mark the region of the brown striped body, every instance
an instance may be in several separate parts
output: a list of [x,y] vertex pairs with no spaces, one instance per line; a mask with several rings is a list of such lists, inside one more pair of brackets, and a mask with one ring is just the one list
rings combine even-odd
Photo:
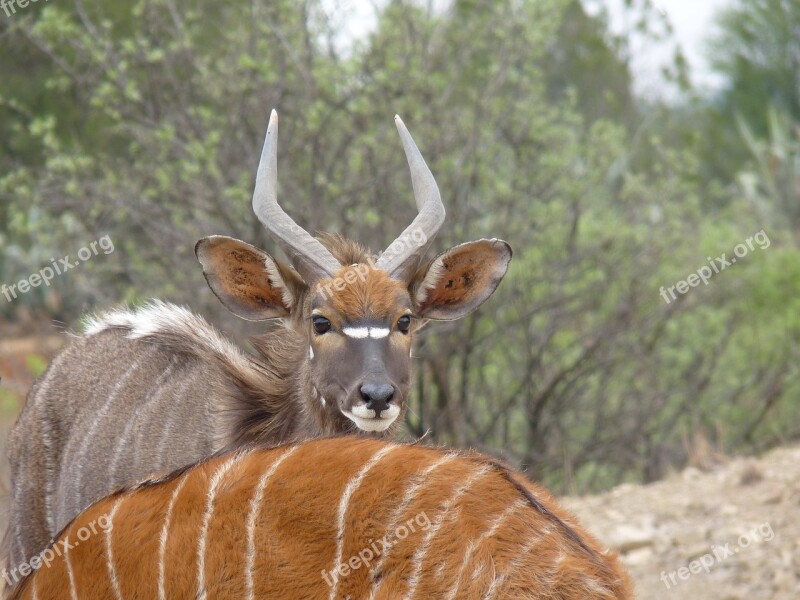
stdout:
[[374,599],[537,598],[633,598],[628,577],[613,554],[607,553],[544,491],[486,457],[363,438],[339,437],[268,449],[257,448],[219,455],[188,469],[119,492],[93,505],[63,530],[57,547],[66,548],[27,578],[14,592],[13,599],[72,600],[135,598],[204,599],[370,598]]

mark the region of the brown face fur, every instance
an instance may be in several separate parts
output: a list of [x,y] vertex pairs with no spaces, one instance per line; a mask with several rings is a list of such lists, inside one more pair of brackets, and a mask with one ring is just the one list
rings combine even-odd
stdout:
[[[304,302],[303,325],[309,335],[309,360],[313,389],[325,409],[342,413],[364,431],[384,431],[404,413],[411,374],[411,345],[415,322],[412,301],[405,283],[391,278],[386,272],[366,262],[341,268],[332,278],[324,279],[315,284]],[[373,403],[366,391],[377,389],[391,390],[391,398]],[[328,331],[321,333],[315,330],[314,319],[326,319],[330,324]],[[410,320],[410,326],[405,327],[400,323],[403,317]]]
[[480,240],[459,245],[441,254],[423,266],[407,280],[399,279],[374,264],[371,253],[359,245],[342,237],[323,235],[320,240],[342,266],[331,276],[307,282],[293,269],[260,250],[240,241],[216,235],[198,242],[197,253],[209,285],[226,307],[243,318],[253,320],[283,318],[285,326],[295,332],[308,349],[303,363],[297,366],[300,388],[298,392],[307,413],[313,414],[322,432],[364,431],[389,433],[401,420],[411,379],[411,348],[413,333],[426,320],[451,320],[461,318],[476,308],[491,295],[504,275],[511,257],[510,246],[501,240]]

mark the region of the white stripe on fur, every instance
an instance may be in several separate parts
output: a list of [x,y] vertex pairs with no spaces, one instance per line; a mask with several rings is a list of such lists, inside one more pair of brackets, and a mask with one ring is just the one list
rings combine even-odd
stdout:
[[[50,388],[53,374],[60,369],[60,365],[67,352],[61,352],[52,361],[38,387],[35,397],[31,398],[32,407],[39,409],[43,398],[47,398],[47,392]],[[53,536],[57,534],[53,504],[55,477],[46,477],[44,493],[45,516],[48,528],[48,535]],[[46,407],[42,416],[43,429],[42,438],[45,455],[44,461],[47,472],[55,472],[52,454],[52,433],[48,416],[49,412]],[[23,549],[22,561],[26,559]]]
[[198,600],[204,600],[208,597],[205,585],[205,563],[207,539],[208,531],[213,512],[215,498],[220,484],[225,475],[240,461],[249,453],[249,451],[238,453],[224,462],[214,473],[210,479],[209,489],[206,501],[206,509],[203,518],[203,523],[198,542],[198,573],[197,578],[198,588],[196,596]]
[[[67,549],[63,555],[69,581],[70,595],[70,600],[79,600],[76,585],[73,568],[69,556],[69,552]],[[62,538],[67,541],[69,536],[65,534]]]
[[123,600],[114,562],[113,549],[113,521],[117,511],[124,497],[120,496],[115,502],[108,516],[108,527],[106,531],[105,543],[106,563],[112,588],[117,600]]
[[[82,437],[80,446],[77,454],[73,456],[74,464],[81,465],[84,463],[83,458],[88,450],[92,440],[101,421],[109,415],[112,407],[125,384],[139,368],[145,357],[139,357],[118,380],[103,405],[97,412],[87,433]],[[74,483],[72,487],[73,495],[73,500],[76,496],[80,497],[83,492],[82,482],[83,480],[84,470],[81,466],[77,471]],[[62,507],[67,513],[66,499],[71,494],[62,494]],[[153,346],[146,355],[147,358],[157,350],[157,346]],[[63,456],[70,456],[68,447]]]
[[[170,411],[170,418],[165,422],[163,432],[156,449],[156,460],[153,466],[154,471],[161,471],[164,467],[164,462],[163,458],[169,438],[176,421],[181,418],[181,414],[180,410]],[[177,387],[173,397],[181,399],[185,402],[193,398],[189,395],[185,395],[185,391],[188,386],[188,379],[184,379]]]
[[522,509],[529,505],[525,499],[519,498],[508,506],[502,513],[493,519],[489,527],[475,540],[471,540],[464,555],[460,568],[446,597],[446,600],[455,600],[457,595],[461,579],[471,561],[476,549],[488,539],[493,536],[508,517],[516,511]]
[[[398,448],[398,446],[392,445],[385,446],[372,457],[348,483],[340,500],[338,509],[337,528],[337,543],[336,554],[333,566],[330,572],[334,574],[338,573],[342,559],[344,540],[345,518],[350,499],[361,484],[368,473],[382,458],[390,452]],[[338,583],[339,579],[336,577],[329,596],[330,600],[335,600],[337,596]]]
[[245,574],[247,594],[248,600],[254,600],[255,596],[253,572],[255,567],[256,550],[255,541],[255,533],[257,521],[263,499],[264,492],[268,483],[281,464],[299,448],[299,446],[293,446],[285,452],[277,459],[272,464],[260,478],[253,497],[250,503],[250,508],[247,520],[247,548]]
[[139,404],[133,414],[129,419],[121,436],[117,441],[117,445],[114,454],[109,462],[109,480],[112,485],[116,486],[116,473],[119,461],[123,451],[128,449],[128,437],[137,421],[140,413],[144,411],[160,397],[163,382],[172,372],[177,364],[178,360],[176,356],[172,356],[167,367],[156,380],[148,395],[141,404]]
[[[422,487],[427,483],[427,479],[433,471],[456,458],[457,454],[453,453],[448,453],[443,456],[420,472],[414,476],[414,482],[406,489],[403,498],[394,511],[388,521],[386,532],[390,533],[394,532],[403,516],[405,512],[416,497]],[[384,549],[378,561],[373,567],[370,573],[370,580],[374,583],[371,590],[369,600],[374,600],[385,578],[375,582],[391,549],[391,545]]]
[[159,538],[158,580],[159,600],[167,600],[165,588],[165,568],[166,550],[172,515],[179,494],[187,482],[188,477],[188,473],[183,475],[177,484],[169,503]]
[[542,542],[553,530],[548,526],[542,529],[542,534],[532,537],[516,555],[516,556],[509,564],[504,572],[500,574],[496,573],[491,585],[483,595],[482,600],[492,600],[507,578],[522,565],[525,559],[532,549]]
[[[9,559],[11,563],[8,567],[16,567],[27,561],[27,553],[23,542],[22,533],[22,519],[17,516],[14,526],[14,531],[13,540],[16,546],[12,545]],[[20,504],[18,498],[23,488],[20,484],[11,489],[12,504],[16,505]],[[19,561],[14,561],[14,552],[15,548],[19,556]]]
[[449,512],[452,511],[456,503],[469,489],[476,481],[490,472],[492,469],[489,465],[484,465],[474,471],[467,479],[444,504],[441,512],[437,515],[436,519],[427,531],[422,543],[415,552],[412,558],[412,570],[409,580],[409,587],[404,597],[405,600],[410,600],[414,597],[422,572],[422,566],[430,544],[447,518]]
[[[46,413],[41,419],[42,429],[42,447],[44,454],[44,464],[45,472],[50,474],[55,473],[55,469],[52,458],[53,438],[49,418]],[[53,512],[52,500],[55,478],[51,475],[46,478],[43,494],[43,500],[45,507],[45,518],[48,529],[48,535],[52,536],[56,534],[55,527],[55,516]]]

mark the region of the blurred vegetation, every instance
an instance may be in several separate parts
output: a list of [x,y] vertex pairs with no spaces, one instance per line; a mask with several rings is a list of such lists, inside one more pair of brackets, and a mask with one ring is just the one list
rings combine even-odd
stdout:
[[[709,101],[689,92],[684,106],[645,105],[633,97],[624,40],[609,33],[604,17],[589,17],[578,0],[457,0],[444,12],[410,0],[391,0],[381,8],[374,31],[356,41],[342,41],[348,3],[278,0],[250,2],[153,0],[115,3],[78,0],[35,5],[0,24],[0,282],[12,283],[108,233],[116,247],[10,303],[0,296],[0,320],[58,319],[74,326],[85,311],[155,296],[189,305],[239,335],[260,330],[228,317],[207,288],[192,251],[195,240],[209,234],[231,235],[275,251],[249,209],[255,168],[270,107],[281,111],[280,176],[282,205],[308,230],[339,231],[379,250],[415,215],[407,169],[391,116],[402,114],[438,179],[449,214],[438,248],[480,237],[503,237],[516,249],[511,271],[492,300],[461,323],[430,326],[421,336],[409,432],[440,442],[499,453],[559,490],[595,490],[626,480],[652,480],[696,458],[692,440],[702,437],[720,452],[756,451],[800,437],[798,366],[800,259],[797,234],[798,147],[796,106],[764,91],[772,63],[746,70],[730,39],[753,44],[736,26],[746,15],[724,17],[718,68],[729,76],[729,88]],[[674,285],[763,228],[771,242],[667,305],[659,290]],[[744,5],[795,14],[800,2],[762,0]],[[655,14],[648,2],[629,2],[645,33]],[[674,72],[688,86],[679,55]]]

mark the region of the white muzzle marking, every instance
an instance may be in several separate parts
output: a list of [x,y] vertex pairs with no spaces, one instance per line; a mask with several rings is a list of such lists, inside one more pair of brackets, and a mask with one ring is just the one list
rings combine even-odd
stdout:
[[342,411],[345,416],[356,424],[359,429],[369,432],[378,432],[386,430],[396,419],[400,413],[400,407],[395,404],[391,404],[387,409],[381,412],[383,416],[378,419],[375,415],[375,410],[366,408],[364,405],[354,406],[352,412],[344,410]]

